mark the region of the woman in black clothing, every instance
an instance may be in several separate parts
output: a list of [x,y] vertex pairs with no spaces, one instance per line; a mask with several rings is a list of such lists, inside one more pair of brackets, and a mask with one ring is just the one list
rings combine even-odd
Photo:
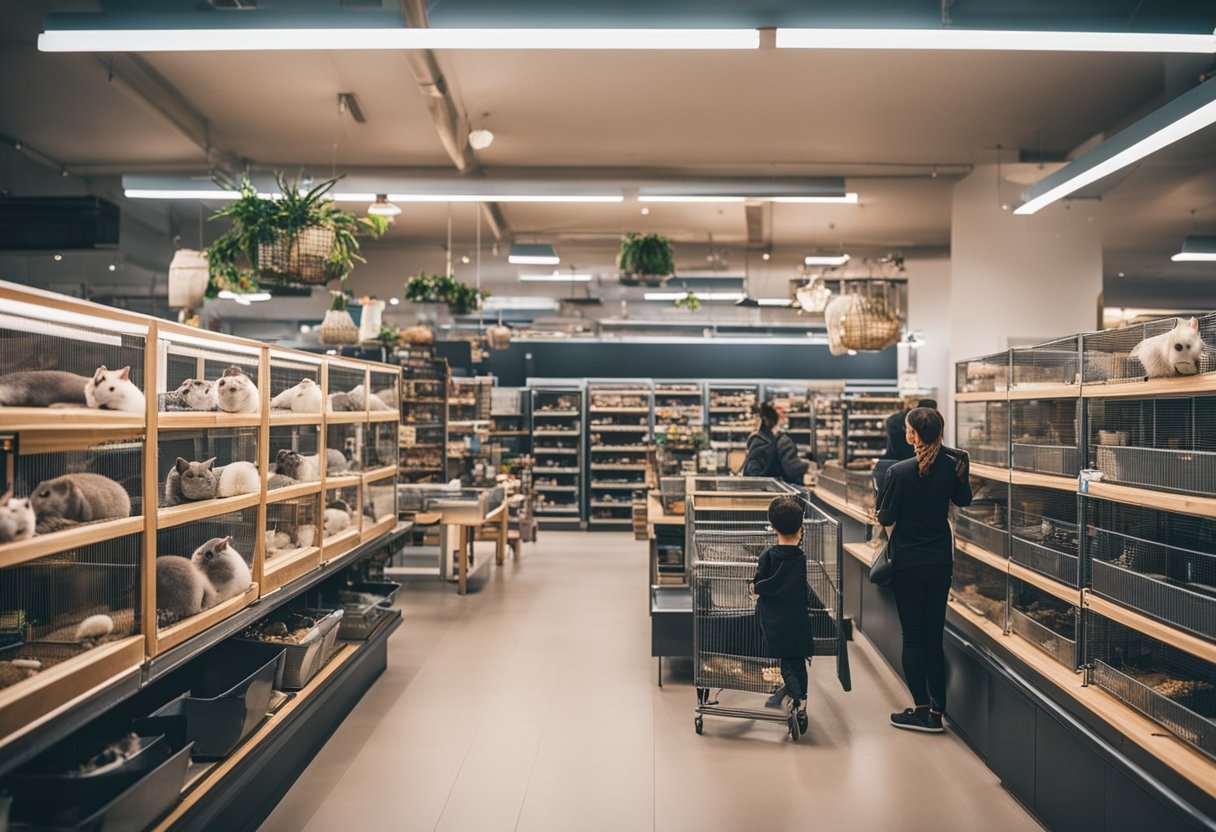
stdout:
[[888,530],[894,571],[892,585],[903,635],[902,662],[905,679],[913,698],[914,707],[889,717],[894,727],[935,733],[942,731],[942,714],[946,707],[946,680],[943,641],[946,604],[952,577],[953,543],[948,517],[951,502],[960,507],[970,505],[972,497],[965,453],[942,450],[943,418],[935,409],[916,408],[907,414],[906,438],[915,450],[914,458],[898,462],[889,469],[878,503],[878,520]]
[[759,429],[748,438],[747,452],[742,471],[744,476],[776,478],[792,484],[803,485],[810,463],[799,458],[797,444],[784,432],[776,432],[782,416],[772,403],[766,402],[759,407],[760,423]]

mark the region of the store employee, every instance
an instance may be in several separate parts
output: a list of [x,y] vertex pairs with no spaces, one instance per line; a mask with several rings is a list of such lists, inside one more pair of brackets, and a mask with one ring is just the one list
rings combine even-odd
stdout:
[[783,416],[772,403],[766,402],[759,407],[760,425],[757,431],[748,438],[747,453],[742,472],[744,476],[771,477],[793,484],[802,485],[810,463],[798,457],[798,448],[788,434],[777,431]]

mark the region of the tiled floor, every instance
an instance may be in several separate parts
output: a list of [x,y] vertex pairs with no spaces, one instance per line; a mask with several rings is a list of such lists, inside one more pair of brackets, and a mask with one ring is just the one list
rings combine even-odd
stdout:
[[390,644],[388,669],[347,719],[262,827],[267,832],[332,832],[336,830],[552,830],[556,832],[666,830],[701,832],[780,829],[869,830],[1038,830],[1038,824],[1003,790],[994,776],[958,738],[900,732],[886,725],[887,713],[905,704],[903,685],[862,638],[851,645],[854,690],[841,691],[830,660],[811,669],[811,734],[795,745],[777,724],[707,718],[704,737],[694,734],[689,661],[675,662],[660,690],[649,654],[645,544],[623,533],[547,533],[526,549],[523,562],[500,569],[481,593],[463,598],[436,582],[410,584],[398,595],[406,620]]

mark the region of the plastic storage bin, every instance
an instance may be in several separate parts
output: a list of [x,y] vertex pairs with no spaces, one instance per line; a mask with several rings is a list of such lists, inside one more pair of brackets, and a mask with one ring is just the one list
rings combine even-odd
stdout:
[[[282,651],[283,660],[276,674],[274,688],[286,691],[302,689],[323,668],[332,653],[339,631],[339,625],[344,614],[343,610],[301,609],[273,618],[285,623],[289,630],[297,626],[300,616],[308,616],[317,622],[309,634],[299,643],[250,637],[254,634],[249,630],[240,642],[256,646],[268,656],[273,656],[275,651]],[[250,629],[254,631],[262,629],[264,622]]]

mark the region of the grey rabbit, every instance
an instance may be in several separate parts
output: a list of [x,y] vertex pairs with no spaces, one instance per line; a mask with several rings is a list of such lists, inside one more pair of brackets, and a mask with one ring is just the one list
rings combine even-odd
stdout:
[[193,553],[191,563],[205,576],[213,591],[204,598],[204,608],[238,596],[245,592],[252,585],[252,574],[249,566],[236,550],[230,545],[231,537],[210,539]]
[[59,404],[87,406],[85,390],[92,378],[58,370],[39,370],[10,373],[0,376],[0,406],[21,407],[48,407]]
[[363,409],[360,402],[356,402],[350,393],[341,392],[330,394],[329,399],[329,408],[330,412],[342,412],[357,411]]
[[206,380],[189,378],[183,381],[175,391],[161,394],[158,401],[160,411],[215,411],[218,407],[214,383]]
[[216,458],[214,457],[203,462],[194,462],[178,457],[174,466],[167,475],[165,482],[163,506],[175,506],[187,501],[207,500],[215,498],[218,494],[220,477],[213,468]]
[[76,524],[131,516],[131,503],[129,495],[121,485],[102,475],[90,473],[77,473],[64,475],[41,483],[34,489],[30,501],[37,517],[37,532],[41,534]]
[[201,612],[206,598],[214,595],[214,589],[201,571],[195,567],[191,560],[182,556],[169,555],[156,558],[156,596],[158,625],[163,627]]
[[319,464],[317,455],[304,455],[295,450],[285,449],[280,449],[277,453],[274,466],[274,473],[286,476],[298,481],[315,481],[319,479]]

